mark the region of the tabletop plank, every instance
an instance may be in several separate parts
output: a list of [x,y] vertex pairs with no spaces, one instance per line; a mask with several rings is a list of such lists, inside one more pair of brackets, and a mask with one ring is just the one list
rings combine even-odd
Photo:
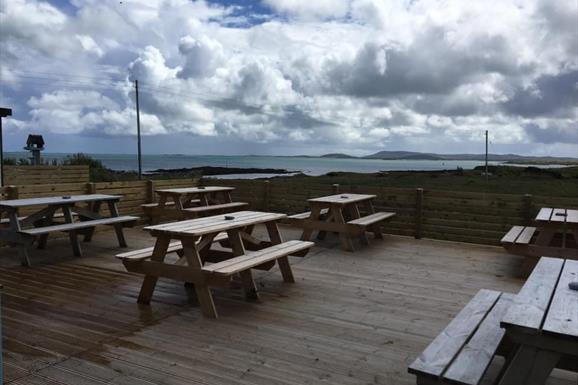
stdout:
[[[248,211],[230,213],[225,215],[219,215],[160,225],[144,227],[144,229],[151,232],[153,235],[161,233],[170,234],[178,236],[201,236],[206,234],[215,233],[262,223],[280,220],[286,218],[287,214]],[[224,217],[234,217],[229,221]]]
[[554,223],[565,223],[567,214],[566,213],[566,209],[565,209],[555,208],[557,209],[553,209],[552,214],[550,221]]
[[339,194],[328,196],[309,199],[308,198],[308,202],[314,203],[335,204],[340,205],[344,205],[364,201],[374,199],[377,197],[375,195],[361,194],[354,194],[348,193],[346,194]]
[[538,263],[522,288],[515,297],[509,310],[506,314],[501,323],[501,327],[519,327],[524,328],[526,332],[533,333],[538,333],[553,295],[555,289],[564,263],[564,259],[546,257],[542,257]]
[[552,215],[553,209],[551,208],[541,208],[535,219],[537,221],[549,221]]
[[543,328],[544,332],[563,336],[567,338],[578,340],[578,291],[574,291],[569,288],[568,284],[573,281],[578,281],[578,261],[570,260],[566,260],[547,315]]
[[220,186],[207,186],[205,187],[189,187],[183,188],[165,189],[161,189],[155,190],[156,193],[163,194],[193,194],[212,193],[217,192],[232,191],[236,189],[232,187]]
[[578,224],[578,210],[574,210],[568,209],[567,210],[566,222],[569,224]]
[[119,200],[123,197],[119,196],[98,194],[91,194],[87,195],[73,195],[66,199],[61,196],[21,199],[0,201],[0,207],[18,208],[27,206],[56,205],[70,204],[86,202]]

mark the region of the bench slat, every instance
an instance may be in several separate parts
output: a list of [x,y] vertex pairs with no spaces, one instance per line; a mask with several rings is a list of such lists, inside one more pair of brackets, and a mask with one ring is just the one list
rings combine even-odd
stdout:
[[[302,220],[303,219],[309,219],[311,215],[311,211],[307,212],[301,213],[299,214],[295,214],[287,217],[290,219]],[[324,208],[320,210],[320,215],[327,215],[329,211],[329,209],[328,208]]]
[[506,293],[504,293],[481,324],[476,332],[460,352],[443,376],[445,379],[457,384],[462,384],[475,385],[479,384],[491,362],[502,340],[505,333],[504,329],[500,328],[500,322],[512,302],[514,295]]
[[135,222],[140,218],[132,216],[120,216],[118,217],[106,218],[95,220],[91,220],[79,222],[47,226],[29,229],[21,230],[20,233],[25,233],[31,235],[38,235],[45,234],[53,232],[57,232],[64,231],[62,232],[78,230],[87,228],[91,228],[98,225],[107,225],[121,223]]
[[248,252],[244,255],[206,266],[202,270],[207,273],[225,276],[229,276],[238,272],[244,271],[267,262],[310,248],[314,245],[314,242],[294,240],[275,245],[255,252]]
[[219,204],[215,205],[203,206],[188,208],[187,208],[183,210],[189,212],[194,213],[201,213],[221,210],[226,209],[243,207],[248,205],[248,203],[244,202],[233,202],[229,203]]
[[349,221],[348,224],[361,226],[365,227],[394,217],[397,213],[389,212],[378,212],[373,214],[363,217]]
[[524,230],[524,226],[513,226],[506,234],[501,240],[501,243],[515,243],[516,239],[519,237],[520,233]]
[[578,293],[569,288],[569,283],[578,279],[578,261],[568,259],[565,262],[563,270],[559,280],[557,288],[551,302],[547,317],[542,328],[544,332],[558,335],[566,339],[572,338],[578,341],[578,315],[573,305],[578,301]]
[[525,227],[518,237],[515,242],[517,244],[525,244],[525,245],[529,244],[537,228],[533,227]]
[[448,366],[456,356],[477,327],[499,298],[501,293],[493,290],[481,289],[474,297],[410,366],[407,370],[412,374],[429,376],[427,377],[439,378]]
[[[154,246],[146,248],[140,249],[127,252],[116,255],[116,258],[124,260],[138,261],[147,259],[151,257],[154,250]],[[170,243],[167,250],[167,253],[177,252],[182,250],[183,248],[181,241],[176,241]],[[228,239],[227,233],[219,233],[213,240],[213,242],[220,242]]]

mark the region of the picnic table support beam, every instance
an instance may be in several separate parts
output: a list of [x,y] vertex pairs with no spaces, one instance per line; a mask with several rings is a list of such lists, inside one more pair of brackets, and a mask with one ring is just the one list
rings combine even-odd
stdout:
[[[278,263],[284,282],[289,283],[294,283],[295,281],[289,261],[287,256],[277,259]],[[274,222],[265,223],[271,243],[273,245],[283,244],[283,240],[278,228],[277,224]]]
[[423,213],[423,196],[424,192],[423,188],[416,188],[416,201],[415,224],[415,239],[421,239],[422,235]]
[[[117,223],[113,225],[113,226],[115,230],[117,237],[119,245],[122,248],[126,248],[127,246],[123,231],[123,227],[122,223]],[[117,206],[117,202],[115,201],[107,201],[108,205],[111,216],[112,217],[117,217],[119,216],[119,212]]]
[[332,194],[339,194],[340,186],[339,184],[333,184],[332,187]]
[[[258,300],[259,296],[257,290],[252,274],[251,269],[249,269],[239,273],[245,296],[246,300]],[[246,252],[240,233],[239,229],[228,230],[227,232],[234,256],[241,256],[246,254]]]

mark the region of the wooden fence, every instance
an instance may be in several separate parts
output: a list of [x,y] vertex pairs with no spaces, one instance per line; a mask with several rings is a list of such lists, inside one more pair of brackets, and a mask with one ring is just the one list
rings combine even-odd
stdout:
[[81,165],[77,166],[4,166],[4,185],[38,185],[53,184],[87,182],[89,181],[89,167],[86,165]]
[[[465,192],[366,186],[340,186],[316,183],[306,183],[298,184],[290,179],[256,180],[224,180],[212,179],[202,181],[206,185],[227,185],[237,188],[233,193],[234,200],[248,202],[251,210],[264,210],[292,214],[309,210],[307,199],[331,194],[337,192],[365,193],[377,195],[374,205],[376,210],[397,212],[397,216],[383,229],[386,233],[483,244],[498,245],[501,238],[512,225],[528,225],[541,207],[578,208],[578,199],[508,194],[489,194]],[[96,193],[124,196],[118,207],[123,215],[142,215],[140,204],[154,202],[156,189],[192,186],[198,182],[190,179],[168,180],[89,183],[71,183],[40,185],[24,185],[7,187],[0,191],[4,195],[3,199],[29,198],[34,197]],[[23,210],[20,215],[25,215],[32,210]]]
[[541,207],[558,207],[578,209],[578,199],[512,194],[491,194],[451,191],[365,186],[341,186],[311,183],[297,184],[289,179],[265,181],[261,180],[212,180],[206,184],[217,185],[230,185],[236,188],[234,199],[249,202],[251,208],[291,214],[309,210],[307,199],[339,192],[373,194],[377,196],[373,206],[380,211],[395,211],[397,215],[383,230],[388,233],[402,235],[482,244],[497,245],[504,234],[514,225],[529,225]]

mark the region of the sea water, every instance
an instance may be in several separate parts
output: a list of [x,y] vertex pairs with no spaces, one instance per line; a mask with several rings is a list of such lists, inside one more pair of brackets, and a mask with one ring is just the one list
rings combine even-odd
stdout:
[[[249,156],[191,155],[170,154],[166,155],[143,155],[143,172],[161,169],[176,169],[208,166],[238,168],[266,168],[283,169],[294,172],[301,172],[305,174],[314,176],[321,175],[331,172],[347,172],[370,173],[382,171],[420,171],[455,170],[459,167],[467,170],[484,164],[484,161],[458,160],[390,160],[368,159],[347,159],[304,157]],[[138,163],[136,155],[115,154],[86,154],[93,158],[100,160],[108,168],[121,171],[133,171],[138,169]],[[49,162],[54,159],[62,160],[69,154],[55,153],[42,153],[43,158]],[[234,176],[242,178],[252,178],[274,176],[274,174],[240,174]],[[8,158],[29,158],[29,153],[20,152],[4,154]],[[502,163],[500,162],[488,162],[493,165]]]

